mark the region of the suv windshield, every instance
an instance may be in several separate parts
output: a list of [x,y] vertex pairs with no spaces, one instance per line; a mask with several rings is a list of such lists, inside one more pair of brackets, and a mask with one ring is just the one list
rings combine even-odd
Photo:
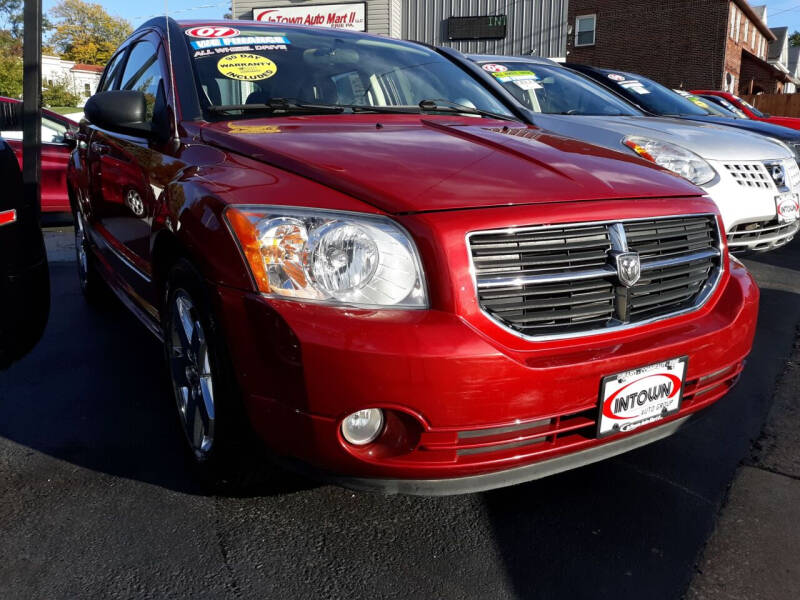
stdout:
[[734,95],[733,97],[748,109],[755,115],[760,118],[769,118],[770,115],[761,111],[757,109],[751,104],[745,100],[738,96]]
[[690,101],[697,106],[703,108],[710,116],[720,116],[728,118],[740,118],[734,113],[721,106],[707,100],[697,95],[682,90],[676,89],[674,92]]
[[710,115],[709,111],[697,105],[667,88],[647,78],[635,74],[611,72],[605,72],[606,76],[603,83],[624,97],[651,113],[662,116],[697,116]]
[[482,68],[493,76],[520,102],[534,112],[548,114],[564,114],[590,116],[600,115],[604,116],[639,115],[637,110],[583,77],[558,66],[526,61],[494,61],[481,63]]
[[201,102],[205,108],[248,105],[280,106],[305,112],[337,112],[323,109],[333,107],[409,107],[420,112],[420,102],[427,100],[426,109],[433,110],[449,105],[448,110],[458,113],[458,108],[481,110],[510,116],[508,109],[477,82],[448,60],[434,51],[416,44],[326,29],[306,30],[261,26],[238,29],[208,26],[185,29],[185,36],[192,58]]

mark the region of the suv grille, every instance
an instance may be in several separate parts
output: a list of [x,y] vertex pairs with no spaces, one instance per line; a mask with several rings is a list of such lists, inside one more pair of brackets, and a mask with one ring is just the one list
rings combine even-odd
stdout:
[[[480,306],[493,320],[526,337],[564,337],[605,331],[672,315],[699,307],[711,293],[722,271],[719,230],[713,215],[698,216],[641,220],[610,223],[549,226],[470,233],[468,239]],[[615,266],[622,254],[638,258],[642,274],[633,285],[623,284],[624,268]]]
[[745,187],[753,187],[763,189],[771,189],[773,186],[772,180],[763,164],[759,162],[751,163],[725,163],[724,166],[738,184]]

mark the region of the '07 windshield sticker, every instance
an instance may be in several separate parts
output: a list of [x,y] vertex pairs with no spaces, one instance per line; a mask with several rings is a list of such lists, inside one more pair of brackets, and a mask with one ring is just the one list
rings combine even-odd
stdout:
[[508,67],[498,64],[484,64],[482,67],[483,70],[493,73],[500,73],[508,71]]
[[614,73],[610,73],[609,75],[608,73],[608,78],[614,81],[624,81],[625,77],[621,75]]
[[238,36],[241,32],[239,30],[231,27],[211,26],[201,26],[188,29],[185,31],[185,35],[196,38],[221,38]]
[[239,53],[224,56],[218,61],[217,66],[218,71],[224,76],[230,79],[245,81],[255,81],[267,79],[273,76],[277,71],[277,67],[274,62],[265,57],[255,54]]

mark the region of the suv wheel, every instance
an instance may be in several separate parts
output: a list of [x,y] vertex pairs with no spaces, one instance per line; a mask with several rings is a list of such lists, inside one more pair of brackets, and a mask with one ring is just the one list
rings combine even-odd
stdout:
[[95,267],[87,235],[85,220],[80,210],[73,209],[73,216],[75,236],[75,246],[78,277],[82,293],[90,302],[99,303],[105,299],[105,284]]

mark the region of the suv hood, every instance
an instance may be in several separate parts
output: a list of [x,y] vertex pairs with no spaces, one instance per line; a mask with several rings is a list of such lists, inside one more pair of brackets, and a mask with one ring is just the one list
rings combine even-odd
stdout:
[[205,125],[200,132],[204,142],[252,158],[315,181],[369,203],[385,211],[395,213],[586,200],[659,197],[694,196],[704,192],[683,179],[635,157],[554,135],[518,123],[466,117],[403,115],[359,115],[340,115],[242,120]]
[[764,136],[726,126],[671,118],[643,116],[584,116],[535,114],[533,119],[537,126],[564,135],[614,148],[624,149],[621,140],[627,135],[639,135],[679,145],[706,159],[723,161],[738,160],[772,160],[793,157],[785,147],[770,140]]
[[800,142],[800,131],[795,130],[771,123],[749,119],[734,119],[725,117],[710,115],[706,116],[700,115],[691,115],[683,118],[693,121],[710,123],[755,132],[775,138],[785,142],[795,143]]

